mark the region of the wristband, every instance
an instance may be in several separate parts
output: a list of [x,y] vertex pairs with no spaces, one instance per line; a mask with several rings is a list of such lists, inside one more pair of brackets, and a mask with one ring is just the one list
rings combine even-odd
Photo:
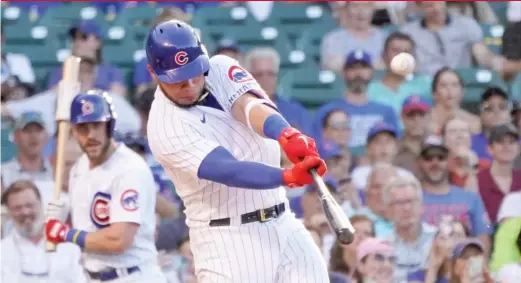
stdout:
[[88,232],[87,232],[80,230],[74,229],[70,229],[67,233],[66,238],[65,236],[65,241],[70,242],[76,244],[82,248],[84,248],[85,244],[85,239]]
[[263,132],[265,136],[269,138],[274,140],[278,140],[280,136],[282,131],[287,128],[290,128],[291,126],[281,115],[277,114],[271,114],[265,121],[263,127]]

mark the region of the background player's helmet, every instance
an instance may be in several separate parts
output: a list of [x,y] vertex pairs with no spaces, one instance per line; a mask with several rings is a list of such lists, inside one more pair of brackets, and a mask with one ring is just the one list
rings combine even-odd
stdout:
[[70,111],[70,124],[78,124],[92,122],[108,122],[108,132],[109,136],[113,136],[115,130],[116,114],[114,110],[114,106],[112,104],[112,98],[105,92],[96,90],[92,90],[87,92],[78,94],[72,101]]
[[189,25],[181,21],[175,20],[170,20],[156,25],[148,34],[146,41],[146,51],[148,63],[159,80],[165,83],[176,83],[188,80],[201,75],[207,73],[209,69],[209,58],[206,50],[195,30]]

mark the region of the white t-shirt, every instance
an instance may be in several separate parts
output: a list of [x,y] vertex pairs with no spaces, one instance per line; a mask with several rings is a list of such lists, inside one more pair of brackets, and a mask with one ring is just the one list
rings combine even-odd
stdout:
[[[7,74],[13,76],[17,76],[21,83],[35,84],[35,75],[31,63],[29,59],[26,55],[22,54],[10,53],[5,54],[6,62],[1,63],[6,65],[2,67],[7,70]],[[2,74],[2,83],[4,80],[4,74]]]
[[497,279],[502,282],[514,283],[518,283],[521,282],[521,262],[516,263],[504,265],[499,271],[498,274]]

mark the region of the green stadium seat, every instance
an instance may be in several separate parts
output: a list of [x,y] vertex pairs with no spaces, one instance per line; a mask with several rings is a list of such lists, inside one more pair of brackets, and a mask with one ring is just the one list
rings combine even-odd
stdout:
[[507,17],[507,11],[508,1],[488,1],[487,3],[494,12],[500,22],[500,23],[505,24],[508,22]]
[[484,69],[464,68],[466,69],[456,69],[456,72],[460,75],[462,79],[464,84],[465,92],[462,103],[464,108],[472,112],[477,113],[482,93],[489,87],[497,87],[501,88],[506,91],[508,90],[507,84],[503,81],[501,77],[495,71]]
[[502,43],[502,38],[504,31],[504,26],[500,25],[480,24],[482,30],[484,35],[484,42],[490,50],[496,54],[500,54],[501,53]]
[[314,25],[328,25],[332,26],[336,25],[335,21],[332,17],[330,12],[323,6],[312,3],[296,3],[274,2],[270,17],[265,24],[270,26],[274,26],[282,30],[287,33],[290,39],[296,39],[300,37],[303,31],[310,30],[314,30]]
[[122,67],[133,67],[135,63],[134,56],[135,52],[139,50],[143,49],[143,46],[131,40],[127,40],[117,44],[107,45],[103,47],[102,52],[102,56],[103,60],[117,66]]
[[117,26],[124,27],[131,37],[137,42],[143,43],[152,23],[156,17],[158,13],[159,9],[157,7],[150,5],[137,5],[139,6],[124,9],[118,14],[113,23],[112,26]]
[[325,22],[323,23],[317,23],[311,28],[303,32],[301,37],[297,40],[296,44],[296,48],[305,52],[306,56],[310,57],[312,59],[319,65],[320,59],[320,50],[322,39],[324,35],[338,27],[334,24]]
[[17,155],[17,146],[11,142],[10,138],[12,131],[14,121],[7,117],[2,116],[1,123],[1,161],[2,163],[6,162],[10,160]]
[[58,62],[54,67],[54,68],[50,66],[42,67],[37,67],[33,68],[34,70],[36,82],[36,86],[37,90],[42,90],[46,88],[49,75],[54,69],[60,66]]
[[510,88],[509,94],[512,99],[517,101],[521,101],[521,73],[518,73],[511,83]]
[[18,7],[2,7],[2,23],[4,31],[3,35],[7,43],[31,43],[33,39],[31,35],[31,29],[33,25],[33,21],[29,17],[27,11]]
[[287,73],[281,80],[278,90],[281,95],[286,97],[290,97],[299,101],[308,107],[315,108],[333,99],[341,98],[344,88],[344,83],[342,79],[334,74],[333,72],[320,70],[314,65],[309,64],[301,68]]
[[93,20],[102,28],[106,28],[107,26],[104,13],[95,7],[90,6],[88,2],[66,2],[63,4],[47,9],[41,18],[39,22],[40,25],[51,27],[55,29],[60,39],[65,40],[69,38],[68,31],[70,27],[82,20]]
[[30,60],[34,68],[41,67],[45,67],[54,66],[58,64],[58,60],[57,53],[59,49],[59,46],[57,42],[48,41],[41,44],[34,45],[22,44],[4,44],[4,51],[6,52],[21,53],[26,55]]
[[259,24],[249,12],[247,8],[240,5],[235,7],[224,7],[220,6],[202,7],[194,14],[192,21],[192,25],[202,30],[213,32],[224,32],[229,27],[239,27]]

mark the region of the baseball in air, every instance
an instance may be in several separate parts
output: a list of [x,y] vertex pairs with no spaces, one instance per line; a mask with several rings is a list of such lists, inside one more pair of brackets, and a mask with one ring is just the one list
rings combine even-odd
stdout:
[[390,66],[392,71],[397,74],[403,76],[409,75],[410,74],[414,71],[415,67],[415,60],[413,56],[411,54],[407,53],[401,53],[397,55],[391,60]]

